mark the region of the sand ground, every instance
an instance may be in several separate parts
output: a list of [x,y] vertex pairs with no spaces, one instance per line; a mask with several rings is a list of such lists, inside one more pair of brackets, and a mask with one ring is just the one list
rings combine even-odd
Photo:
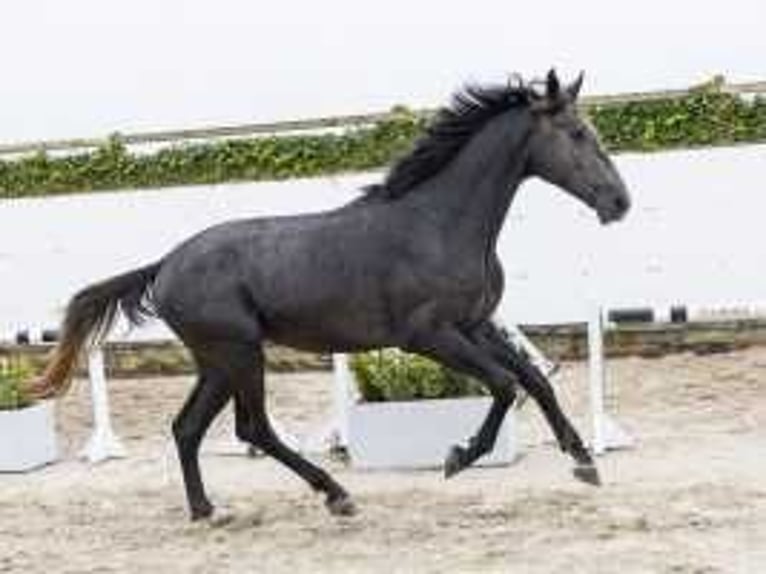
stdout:
[[[0,572],[92,573],[123,572],[290,572],[372,572],[667,573],[766,572],[766,348],[709,356],[676,355],[658,359],[626,359],[609,361],[609,400],[622,423],[637,436],[637,449],[610,454],[599,461],[605,486],[595,489],[571,479],[569,461],[555,449],[537,408],[529,403],[519,415],[519,432],[525,455],[512,467],[470,470],[447,482],[438,471],[361,473],[325,457],[318,458],[353,494],[361,512],[356,517],[331,518],[318,498],[298,479],[271,460],[222,455],[214,451],[230,437],[230,415],[227,411],[212,431],[201,464],[212,500],[231,509],[233,520],[220,526],[187,522],[180,475],[168,427],[192,382],[191,377],[112,381],[110,390],[115,427],[130,453],[128,458],[91,466],[75,458],[91,428],[86,385],[81,382],[58,406],[62,461],[34,473],[0,476]],[[303,435],[319,428],[329,417],[331,376],[321,372],[268,377],[273,414],[288,431]],[[586,370],[583,364],[567,364],[558,379],[562,403],[585,436],[588,432],[585,404]]]

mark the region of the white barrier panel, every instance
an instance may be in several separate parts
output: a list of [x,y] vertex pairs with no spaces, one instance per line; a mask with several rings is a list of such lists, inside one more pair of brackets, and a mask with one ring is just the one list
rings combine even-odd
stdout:
[[[608,227],[600,227],[593,213],[562,192],[535,180],[520,189],[497,247],[506,269],[506,292],[497,315],[508,325],[587,320],[590,295],[599,295],[605,306],[670,305],[680,302],[690,305],[716,305],[766,299],[766,277],[756,262],[766,260],[766,242],[757,241],[752,232],[761,228],[766,205],[762,182],[766,167],[766,145],[621,155],[615,159],[632,193],[633,208],[624,222]],[[236,184],[0,201],[0,275],[4,296],[0,302],[0,338],[7,339],[17,331],[32,326],[56,327],[64,304],[76,290],[93,281],[154,261],[192,234],[215,223],[236,218],[317,211],[337,206],[357,196],[359,187],[380,177],[376,173],[333,178]],[[142,338],[169,338],[171,333],[155,325],[129,335]],[[692,283],[689,278],[705,275],[706,281]]]
[[[314,212],[335,207],[358,196],[357,189],[377,176],[372,173],[335,179],[329,178],[272,182],[195,186],[176,188],[0,201],[0,278],[3,295],[0,305],[0,340],[11,340],[19,330],[55,327],[59,324],[64,307],[71,296],[85,285],[157,260],[193,234],[223,221],[250,217]],[[174,336],[158,322],[130,333],[119,323],[111,339],[170,339]]]

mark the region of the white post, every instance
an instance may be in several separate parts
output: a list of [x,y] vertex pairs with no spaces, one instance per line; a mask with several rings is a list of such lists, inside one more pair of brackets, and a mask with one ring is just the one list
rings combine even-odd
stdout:
[[336,446],[346,447],[348,444],[348,429],[349,409],[353,399],[353,377],[349,366],[347,354],[337,353],[333,355],[334,386],[333,399]]
[[607,413],[605,407],[605,395],[606,380],[603,341],[604,332],[603,325],[603,310],[598,304],[592,304],[588,324],[589,370],[589,376],[590,398],[593,428],[592,447],[594,454],[602,455],[608,450],[634,447],[635,440]]
[[516,348],[522,350],[526,353],[533,365],[539,369],[545,376],[550,378],[560,369],[558,364],[548,359],[542,352],[525,334],[515,323],[508,326],[504,325],[501,327],[507,332],[510,339]]
[[600,455],[606,451],[603,429],[604,409],[604,389],[605,381],[603,347],[603,328],[602,309],[598,304],[591,305],[588,323],[589,375],[589,386],[592,422],[592,449],[595,454]]
[[88,357],[88,371],[90,382],[90,386],[94,427],[91,435],[86,445],[81,451],[80,455],[93,463],[100,462],[110,458],[118,458],[126,456],[124,447],[114,433],[111,423],[105,372],[103,351],[100,347],[92,350]]
[[348,355],[335,352],[332,356],[333,376],[332,413],[328,422],[317,431],[312,433],[303,440],[301,446],[301,451],[308,454],[313,453],[321,453],[338,448],[345,448],[348,444],[348,429],[349,409],[354,397],[353,390],[353,377],[348,365]]

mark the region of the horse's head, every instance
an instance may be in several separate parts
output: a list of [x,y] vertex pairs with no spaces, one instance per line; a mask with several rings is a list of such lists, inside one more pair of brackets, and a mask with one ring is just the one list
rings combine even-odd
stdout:
[[624,182],[593,131],[577,112],[575,104],[582,82],[582,73],[570,86],[562,87],[555,73],[552,69],[547,75],[543,94],[530,89],[531,107],[533,118],[533,128],[529,143],[528,172],[562,188],[595,210],[603,224],[619,220],[625,215],[630,206],[630,199]]

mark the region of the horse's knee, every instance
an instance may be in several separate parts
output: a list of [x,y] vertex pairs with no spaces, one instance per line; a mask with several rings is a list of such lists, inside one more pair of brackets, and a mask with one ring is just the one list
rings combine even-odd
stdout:
[[247,432],[247,430],[240,425],[238,423],[235,427],[235,435],[237,439],[243,442],[252,444],[254,441],[251,439],[253,438],[251,433]]
[[277,439],[275,434],[268,425],[264,424],[242,423],[237,423],[235,426],[235,433],[238,439],[242,441],[256,446],[268,454],[272,448]]
[[504,407],[510,407],[515,401],[517,397],[517,391],[515,385],[510,383],[495,387],[493,390],[493,398]]
[[262,441],[261,435],[254,430],[250,425],[239,425],[235,425],[235,436],[241,441],[258,447]]
[[177,418],[172,422],[172,432],[178,449],[183,453],[192,451],[199,445],[201,434],[190,421]]

